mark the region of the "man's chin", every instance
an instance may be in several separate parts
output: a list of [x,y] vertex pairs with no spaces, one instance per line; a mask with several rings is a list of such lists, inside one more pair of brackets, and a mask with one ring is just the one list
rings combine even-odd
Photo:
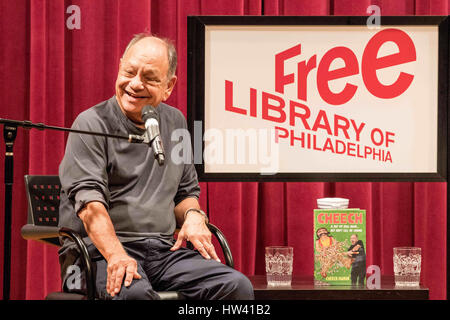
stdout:
[[146,104],[145,102],[133,103],[129,103],[131,102],[124,100],[126,99],[121,99],[120,103],[119,104],[123,112],[127,117],[132,118],[136,117],[138,114],[140,118],[140,115],[143,108]]

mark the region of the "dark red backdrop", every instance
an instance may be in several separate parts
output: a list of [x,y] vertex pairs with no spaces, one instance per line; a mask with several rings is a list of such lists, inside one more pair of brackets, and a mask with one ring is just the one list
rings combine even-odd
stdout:
[[[169,102],[186,113],[187,15],[367,15],[366,10],[371,3],[380,6],[382,15],[448,15],[449,1],[425,0],[371,1],[355,0],[325,0],[321,1],[301,0],[153,0],[114,1],[110,0],[32,0],[0,0],[0,86],[3,90],[0,100],[0,118],[24,119],[59,126],[70,126],[76,115],[87,108],[113,95],[119,57],[131,36],[145,30],[174,39],[179,53],[178,85]],[[295,251],[294,274],[312,274],[313,262],[313,247],[312,212],[317,198],[327,196],[350,197],[352,207],[366,208],[368,221],[367,240],[368,264],[380,265],[382,274],[393,274],[392,247],[400,245],[415,245],[423,248],[422,282],[430,288],[431,299],[446,299],[446,183],[201,183],[202,190],[201,203],[205,209],[208,205],[210,217],[225,233],[230,242],[238,269],[248,275],[264,273],[263,250],[266,245],[292,245]],[[55,174],[64,152],[65,134],[50,132],[28,132],[20,128],[15,147],[15,156],[12,264],[12,299],[41,299],[50,291],[58,290],[60,285],[59,268],[56,248],[22,240],[20,236],[20,228],[26,221],[27,208],[23,179],[24,174]],[[70,14],[65,11],[73,3],[81,8],[81,30],[69,30],[65,23]],[[0,222],[0,251],[3,247],[3,205],[4,201],[3,170],[0,170],[0,203],[2,212]],[[3,168],[4,155],[1,151],[0,162]]]

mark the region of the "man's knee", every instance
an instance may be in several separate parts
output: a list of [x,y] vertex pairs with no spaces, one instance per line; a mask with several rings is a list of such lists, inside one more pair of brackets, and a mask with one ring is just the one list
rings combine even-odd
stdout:
[[115,300],[159,300],[160,298],[158,294],[154,291],[149,282],[145,279],[140,279],[136,280],[133,280],[129,287],[122,286],[120,291],[117,295],[112,298]]
[[224,295],[219,299],[234,300],[254,300],[254,292],[253,287],[249,279],[244,275],[238,271],[232,270],[226,279],[223,284],[225,288]]

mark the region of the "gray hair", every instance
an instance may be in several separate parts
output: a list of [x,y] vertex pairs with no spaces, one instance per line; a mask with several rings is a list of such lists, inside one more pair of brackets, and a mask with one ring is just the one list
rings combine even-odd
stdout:
[[177,54],[176,49],[173,43],[170,39],[156,36],[150,33],[141,33],[135,35],[128,44],[122,56],[122,58],[131,47],[139,41],[145,38],[155,38],[161,40],[166,46],[168,54],[168,60],[169,66],[167,74],[167,79],[171,79],[175,74],[177,66]]

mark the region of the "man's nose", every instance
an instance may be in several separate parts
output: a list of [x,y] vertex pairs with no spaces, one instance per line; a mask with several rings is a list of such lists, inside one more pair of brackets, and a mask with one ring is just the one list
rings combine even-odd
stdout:
[[131,79],[130,86],[135,92],[140,91],[144,89],[143,83],[142,82],[139,76],[140,75],[136,75],[135,77]]

